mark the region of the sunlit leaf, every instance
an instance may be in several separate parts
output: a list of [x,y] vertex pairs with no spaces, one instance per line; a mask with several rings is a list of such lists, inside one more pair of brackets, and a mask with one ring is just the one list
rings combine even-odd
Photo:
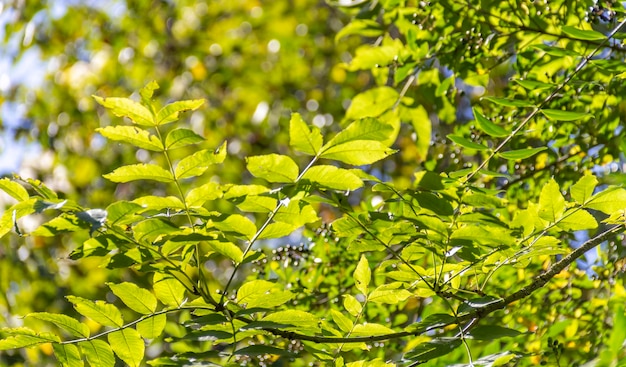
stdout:
[[372,323],[365,324],[361,324],[355,325],[351,334],[353,336],[367,336],[380,335],[393,334],[394,330],[386,326],[380,324]]
[[131,309],[141,314],[148,314],[153,313],[156,309],[157,301],[154,295],[150,292],[137,286],[134,283],[124,282],[119,284],[107,283],[112,292],[127,306]]
[[92,320],[105,326],[118,327],[122,326],[123,322],[121,314],[118,308],[111,304],[101,301],[93,301],[79,297],[73,296],[65,296],[69,301],[74,304],[74,307],[78,313]]
[[115,363],[115,358],[112,350],[108,343],[102,340],[95,339],[93,340],[79,342],[78,344],[82,353],[86,358],[89,364],[92,366],[113,367]]
[[153,151],[163,151],[164,149],[163,145],[159,139],[156,136],[152,135],[147,131],[134,126],[109,126],[95,130],[103,136],[114,141],[120,141],[128,143],[135,147]]
[[94,95],[93,97],[99,104],[108,109],[110,109],[113,114],[119,117],[127,117],[137,124],[143,126],[155,126],[154,116],[152,114],[146,107],[128,98],[120,98],[114,97],[102,98]]
[[362,306],[361,304],[354,296],[347,294],[348,295],[343,295],[343,305],[344,307],[351,315],[356,316],[360,314],[362,310]]
[[626,189],[623,188],[613,187],[600,192],[593,196],[591,198],[585,207],[592,209],[598,210],[606,214],[612,214],[620,210],[624,210],[626,207]]
[[495,97],[484,97],[484,99],[489,101],[498,105],[509,107],[534,107],[534,104],[528,101],[519,99],[511,99]]
[[330,309],[330,314],[332,318],[335,323],[340,329],[340,330],[344,332],[348,332],[351,331],[354,325],[352,321],[342,313],[334,309]]
[[322,320],[313,314],[299,310],[287,310],[271,313],[260,320],[263,321],[269,321],[292,326],[287,329],[318,331]]
[[561,218],[565,210],[565,200],[556,181],[552,179],[546,184],[542,188],[539,200],[539,211],[538,213],[539,217],[548,221],[554,223],[560,218]]
[[253,176],[264,179],[270,182],[287,183],[295,182],[298,176],[299,170],[297,165],[290,157],[276,154],[270,154],[268,155],[254,156],[246,158],[247,168]]
[[0,339],[0,351],[5,350],[15,349],[29,347],[44,343],[59,342],[60,340],[57,336],[51,333],[39,333],[27,328],[22,327],[18,328],[0,328],[0,335],[4,335],[4,339]]
[[358,263],[353,275],[356,288],[364,295],[368,295],[368,289],[371,278],[371,270],[368,262],[365,256],[361,254],[361,257]]
[[294,298],[295,294],[291,293],[290,291],[281,289],[276,283],[274,283],[259,279],[244,283],[237,292],[237,303],[248,308],[253,308],[257,307],[262,308],[271,308],[279,306]]
[[565,212],[562,219],[558,222],[557,226],[562,229],[570,231],[590,229],[594,229],[598,227],[598,224],[595,218],[587,211],[582,209],[572,208]]
[[350,35],[357,35],[365,37],[375,37],[382,34],[383,30],[381,26],[378,22],[372,20],[366,19],[355,19],[350,22],[338,32],[335,36],[335,42],[338,42],[340,39]]
[[577,203],[582,204],[586,202],[593,194],[594,189],[597,185],[598,181],[596,177],[592,175],[585,175],[580,179],[573,185],[571,186],[570,191],[571,196]]
[[158,337],[162,334],[166,324],[167,319],[165,314],[159,314],[148,318],[137,323],[136,328],[139,333],[143,338],[150,339],[154,339]]
[[108,174],[103,175],[103,177],[113,182],[122,183],[140,180],[149,180],[161,182],[173,182],[174,178],[170,172],[154,164],[135,164],[133,165],[128,165],[120,167]]
[[226,156],[226,141],[216,150],[202,150],[184,158],[176,165],[175,174],[177,179],[181,179],[198,176],[204,173],[210,166],[221,163],[223,162]]
[[51,322],[60,328],[65,330],[69,332],[74,336],[79,337],[89,337],[90,334],[89,327],[75,319],[65,315],[48,313],[44,312],[38,313],[32,313],[27,315],[27,317],[30,317],[45,321]]
[[165,149],[171,150],[182,147],[199,143],[205,141],[205,139],[191,130],[183,128],[178,128],[180,129],[175,129],[169,132],[166,138],[165,143]]
[[211,248],[215,251],[231,259],[236,263],[241,263],[243,260],[243,251],[236,245],[230,242],[224,241],[209,241],[208,243]]
[[184,286],[176,279],[172,276],[161,273],[155,273],[153,279],[153,288],[156,296],[164,305],[171,307],[178,307],[182,305],[185,300],[184,296],[185,292]]
[[[399,98],[399,94],[395,89],[388,87],[377,87],[358,94],[352,99],[350,106],[346,112],[345,119],[349,121],[359,119],[366,117],[376,117],[380,116],[385,112],[391,109]],[[382,50],[368,50],[368,52],[375,53],[383,53],[388,51]],[[351,66],[356,66],[353,59]],[[362,138],[360,139],[350,139],[353,140],[367,140]],[[369,139],[372,140],[383,140],[381,139]],[[393,58],[394,54],[390,56]]]
[[356,140],[336,145],[324,150],[320,157],[328,159],[336,160],[353,165],[364,165],[371,164],[385,158],[397,151],[389,148],[379,141],[367,140]]
[[156,125],[162,125],[178,120],[180,113],[191,110],[194,110],[200,107],[205,101],[202,99],[198,100],[191,100],[179,101],[171,103],[162,108],[157,114],[156,119]]
[[303,176],[302,178],[317,184],[323,187],[338,190],[355,190],[363,186],[363,181],[354,174],[347,170],[328,165],[312,166]]
[[144,341],[136,330],[131,328],[126,328],[119,331],[116,331],[107,335],[108,340],[114,353],[129,366],[134,367],[139,367],[144,356],[145,348]]
[[29,195],[27,191],[23,186],[18,183],[7,178],[2,178],[0,181],[0,189],[15,199],[19,201],[23,201],[28,199]]
[[451,352],[462,344],[462,341],[458,338],[436,338],[431,341],[423,343],[419,345],[415,348],[404,355],[404,358],[413,361],[427,361],[447,354]]
[[64,367],[80,367],[85,365],[81,357],[77,346],[72,344],[67,344],[53,343],[52,345],[54,352],[56,358],[60,365]]
[[289,144],[291,148],[297,151],[311,155],[317,155],[321,148],[323,143],[323,138],[318,128],[314,126],[309,127],[298,113],[293,113],[291,117],[289,129]]

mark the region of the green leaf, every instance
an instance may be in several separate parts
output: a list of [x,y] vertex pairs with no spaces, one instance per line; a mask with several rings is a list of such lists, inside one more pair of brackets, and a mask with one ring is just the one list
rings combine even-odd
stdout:
[[174,178],[170,172],[154,164],[135,164],[133,165],[128,165],[120,167],[108,174],[103,175],[103,177],[113,182],[122,183],[139,180],[151,180],[161,182],[173,182]]
[[481,151],[490,149],[488,147],[474,142],[463,137],[458,135],[450,134],[446,137],[455,143],[465,148],[477,150]]
[[605,35],[599,32],[591,30],[584,30],[578,29],[572,26],[562,26],[562,31],[568,36],[575,39],[587,41],[595,41],[607,39]]
[[120,141],[128,143],[135,147],[153,151],[158,151],[160,152],[164,150],[163,144],[161,142],[156,136],[152,135],[147,131],[134,126],[108,126],[104,128],[98,128],[95,130],[103,136],[114,141]]
[[151,218],[140,222],[133,226],[134,238],[137,240],[150,244],[162,239],[165,235],[176,233],[180,231],[179,228],[174,226],[174,224],[169,221],[163,220],[159,218]]
[[0,339],[0,351],[14,349],[29,347],[45,343],[51,343],[60,342],[59,336],[49,333],[37,333],[27,328],[22,327],[18,328],[0,328],[0,335],[7,335],[4,339]]
[[60,328],[69,332],[74,336],[86,338],[90,335],[89,327],[75,319],[65,315],[59,314],[55,314],[43,312],[39,313],[32,313],[25,316],[35,318],[39,320],[51,322]]
[[55,236],[62,233],[67,232],[75,232],[84,229],[79,224],[78,218],[74,215],[65,213],[43,224],[30,234],[33,235],[47,237]]
[[156,311],[157,301],[154,295],[150,292],[137,286],[133,283],[125,282],[119,284],[107,283],[112,292],[127,306],[131,309],[141,314],[149,314]]
[[347,317],[342,313],[334,309],[330,309],[330,314],[333,320],[340,330],[347,333],[351,331],[354,326],[353,322]]
[[380,24],[374,20],[366,19],[353,19],[343,28],[335,35],[335,40],[336,44],[341,38],[351,35],[358,35],[364,37],[376,37],[383,34],[383,30]]
[[181,210],[186,208],[178,197],[172,196],[163,197],[155,196],[141,196],[132,201],[132,203],[140,205],[142,209],[158,210],[173,209],[177,209]]
[[253,176],[267,180],[268,182],[283,183],[293,183],[297,178],[299,173],[299,169],[296,163],[288,156],[275,154],[267,154],[269,155],[254,156],[246,158],[247,168]]
[[[399,97],[399,93],[393,88],[384,86],[382,87],[373,88],[358,94],[353,98],[350,105],[345,114],[345,120],[355,120],[367,117],[379,117],[384,113],[392,109]],[[381,139],[350,139],[353,140],[383,140]],[[375,50],[372,52],[379,52],[379,50]]]
[[512,150],[504,152],[499,152],[498,155],[502,158],[509,160],[519,160],[528,158],[538,153],[547,149],[547,147],[540,147],[536,148],[528,148],[516,150]]
[[360,302],[353,296],[348,294],[344,294],[343,305],[346,310],[352,315],[356,317],[360,314],[362,310],[362,306]]
[[436,338],[428,342],[423,343],[404,355],[404,358],[413,361],[428,361],[445,355],[451,352],[462,344],[462,341],[458,338]]
[[126,328],[109,334],[108,335],[108,340],[114,353],[130,367],[139,367],[144,356],[145,348],[144,341],[136,330],[131,328]]
[[598,210],[606,214],[610,215],[620,210],[624,210],[626,207],[626,189],[615,187],[611,187],[598,193],[591,198],[587,204],[586,207],[591,209]]
[[581,204],[585,203],[593,194],[593,192],[598,182],[597,178],[594,175],[587,174],[570,187],[570,194],[572,198],[576,203]]
[[279,238],[287,236],[293,233],[299,226],[292,224],[279,222],[275,222],[269,224],[263,231],[259,236],[259,239]]
[[149,339],[153,339],[157,338],[162,334],[166,324],[167,318],[165,314],[159,314],[152,317],[150,317],[137,323],[136,328],[140,335],[144,338]]
[[594,229],[598,227],[598,223],[592,215],[585,210],[576,208],[573,208],[566,211],[561,220],[557,223],[557,227],[567,231],[572,231],[590,229]]
[[185,294],[185,287],[176,279],[171,275],[159,273],[155,273],[153,277],[153,288],[156,296],[164,305],[171,307],[179,307],[184,304],[185,300],[184,296]]
[[223,192],[220,185],[214,182],[210,182],[205,184],[198,186],[194,188],[188,192],[185,198],[186,203],[191,207],[198,207],[204,205],[208,201],[216,200],[223,196]]
[[559,110],[551,109],[542,109],[541,111],[547,118],[551,120],[562,121],[574,121],[582,119],[586,117],[594,117],[591,114],[582,112],[576,112]]
[[325,152],[329,149],[338,145],[345,143],[357,141],[373,141],[384,142],[388,140],[394,132],[394,127],[390,124],[375,118],[363,118],[353,122],[335,136],[322,148],[322,152]]
[[7,178],[2,178],[0,181],[0,190],[2,190],[15,199],[19,201],[23,201],[28,200],[29,196],[28,192],[22,185]]
[[[400,48],[395,45],[376,46],[370,45],[364,45],[356,49],[354,56],[347,67],[347,70],[351,71],[362,70],[369,70],[379,66],[384,67],[391,64],[398,54]],[[352,118],[347,112],[345,117],[348,119]],[[381,112],[388,109],[394,104],[392,103]],[[353,100],[353,104],[359,95],[357,95]],[[377,112],[381,108],[375,107]],[[365,111],[359,109],[360,113]],[[382,103],[387,104],[386,100]],[[392,88],[386,87],[379,87],[382,88]],[[371,104],[374,106],[375,103]],[[348,110],[349,113],[350,108]]]
[[263,280],[253,280],[242,285],[237,292],[237,303],[242,306],[248,309],[255,308],[271,308],[279,306],[294,298],[295,294],[294,294],[287,290],[284,290],[275,283]]
[[371,292],[368,296],[368,301],[381,304],[397,304],[402,301],[404,301],[408,298],[413,294],[405,289],[397,289],[400,284],[398,283],[391,283],[389,284],[384,284],[378,287]]
[[256,356],[275,355],[282,356],[295,357],[296,354],[285,349],[270,346],[266,345],[252,345],[241,348],[234,352],[235,355],[252,356]]
[[332,166],[326,165],[312,166],[303,176],[302,178],[317,184],[323,187],[338,190],[355,190],[363,186],[363,183],[360,178],[350,171]]
[[65,296],[73,304],[76,311],[82,315],[104,326],[119,327],[123,326],[123,320],[120,312],[118,308],[111,304],[106,303],[103,301],[93,301],[74,296]]
[[319,218],[314,208],[303,200],[290,200],[287,205],[282,205],[274,217],[274,221],[287,223],[299,227],[305,224],[317,222]]
[[504,327],[497,325],[479,325],[470,330],[471,337],[478,340],[486,340],[490,341],[505,337],[513,337],[523,334],[516,330]]
[[113,367],[115,364],[115,358],[111,348],[108,343],[102,340],[95,339],[93,340],[79,342],[78,345],[81,351],[86,358],[89,364],[93,367],[97,366],[100,367]]
[[77,346],[72,344],[67,344],[53,343],[52,345],[56,357],[61,366],[66,367],[80,367],[85,365],[81,357]]
[[361,255],[360,259],[357,265],[353,275],[355,284],[355,286],[363,295],[368,296],[368,289],[371,278],[371,270],[368,263],[367,258],[363,255]]
[[[233,233],[240,234],[246,237],[246,239],[250,240],[253,238],[257,231],[256,225],[252,221],[246,217],[238,214],[232,214],[221,220],[212,221],[213,226],[224,232],[229,233]],[[230,257],[237,262],[241,261],[237,259]]]
[[523,100],[519,99],[510,99],[494,97],[484,97],[483,99],[487,100],[498,105],[500,105],[508,107],[534,107],[534,104],[528,101]]
[[322,320],[313,314],[299,310],[287,310],[269,314],[259,321],[267,321],[285,325],[289,325],[293,326],[285,328],[303,331],[319,331]]
[[381,335],[392,334],[396,332],[394,330],[380,324],[372,323],[365,324],[361,324],[355,325],[351,334],[351,335],[356,337],[361,336],[368,336]]
[[147,107],[152,105],[152,100],[153,94],[155,90],[159,89],[159,84],[155,81],[151,81],[142,88],[140,89],[139,93],[141,97],[142,103],[143,105]]
[[473,108],[473,113],[479,126],[482,131],[491,136],[496,137],[502,137],[510,135],[505,129],[499,126],[492,122],[484,116],[475,108]]
[[175,175],[177,179],[182,179],[192,177],[200,176],[212,165],[222,163],[226,156],[226,142],[224,142],[221,147],[214,151],[212,150],[202,150],[197,152],[192,155],[182,159],[177,165],[175,169]]
[[191,100],[179,101],[171,103],[162,108],[158,113],[156,119],[156,125],[162,125],[178,120],[180,113],[191,110],[194,110],[200,107],[204,102],[203,98],[199,100]]
[[165,147],[167,150],[171,150],[190,145],[196,144],[205,141],[205,139],[191,130],[183,128],[179,128],[170,131],[167,136],[165,142]]
[[544,185],[540,193],[538,213],[539,217],[551,223],[554,223],[561,218],[565,210],[565,200],[558,185],[552,178],[548,183]]
[[423,321],[409,325],[406,329],[406,331],[411,332],[417,332],[421,333],[438,328],[441,328],[450,325],[456,324],[458,320],[454,316],[447,314],[441,314],[432,314],[426,317]]
[[28,178],[27,177],[26,181],[33,189],[33,190],[43,198],[47,200],[54,200],[58,199],[58,197],[56,193],[39,180]]
[[128,117],[135,123],[142,126],[156,126],[153,115],[148,108],[128,98],[117,98],[113,97],[107,98],[102,98],[94,95],[93,97],[99,104],[108,109],[110,109],[113,114],[119,117]]
[[243,251],[236,245],[230,242],[224,241],[209,241],[208,243],[213,250],[231,259],[237,264],[241,263],[243,260]]
[[115,225],[128,224],[144,218],[136,214],[143,209],[141,205],[134,203],[126,201],[117,201],[107,207],[106,210],[108,214],[107,217],[111,225]]
[[559,47],[542,44],[537,44],[532,46],[534,48],[543,51],[549,55],[557,57],[567,57],[565,56],[574,57],[579,57],[583,55],[575,51]]
[[520,79],[516,79],[513,81],[519,84],[524,88],[533,91],[551,88],[554,88],[558,85],[551,83],[547,83],[541,82],[534,80]]
[[372,140],[356,140],[336,145],[324,150],[320,156],[322,158],[336,160],[353,165],[368,165],[385,158],[397,151],[396,150],[388,148],[381,142]]
[[289,131],[289,144],[292,149],[310,155],[317,155],[321,148],[323,143],[323,138],[318,128],[314,126],[309,127],[304,121],[299,113],[293,113],[291,117]]

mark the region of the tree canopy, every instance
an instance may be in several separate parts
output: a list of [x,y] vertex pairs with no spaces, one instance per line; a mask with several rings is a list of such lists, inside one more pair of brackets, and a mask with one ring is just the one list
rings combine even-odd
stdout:
[[[0,179],[3,209],[0,222],[0,365],[128,366],[418,366],[619,366],[626,362],[625,270],[626,168],[626,50],[624,5],[615,1],[518,0],[362,1],[118,1],[103,5],[93,2],[14,2],[0,11],[5,64],[13,71],[0,74],[3,134],[35,149],[15,172]],[[5,156],[22,154],[5,149]]]

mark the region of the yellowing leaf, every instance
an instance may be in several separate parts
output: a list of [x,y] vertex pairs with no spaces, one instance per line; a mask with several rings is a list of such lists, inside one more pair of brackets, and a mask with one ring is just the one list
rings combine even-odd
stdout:
[[119,117],[128,117],[135,123],[142,126],[154,126],[156,125],[152,114],[149,109],[139,103],[127,98],[118,98],[114,97],[106,98],[102,98],[94,95],[93,98],[101,105],[106,108],[110,109],[113,114]]

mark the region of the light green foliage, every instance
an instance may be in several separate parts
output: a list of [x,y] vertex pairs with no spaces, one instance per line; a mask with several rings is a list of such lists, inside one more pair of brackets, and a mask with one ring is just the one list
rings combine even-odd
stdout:
[[[625,360],[624,232],[626,209],[623,114],[625,103],[623,33],[609,34],[624,17],[623,6],[614,2],[615,20],[592,19],[610,10],[579,2],[412,1],[344,2],[278,2],[127,2],[120,17],[83,6],[70,7],[77,12],[48,22],[34,39],[47,58],[64,51],[44,96],[31,91],[26,94],[36,128],[32,134],[54,158],[55,172],[35,167],[42,180],[17,175],[0,179],[8,203],[0,218],[0,312],[0,365],[143,366],[225,365],[452,366],[621,365]],[[19,11],[36,14],[43,5],[29,4]],[[66,185],[58,184],[62,166],[69,172]],[[582,255],[596,247],[594,258],[587,263]],[[603,22],[610,31],[591,30]]]

